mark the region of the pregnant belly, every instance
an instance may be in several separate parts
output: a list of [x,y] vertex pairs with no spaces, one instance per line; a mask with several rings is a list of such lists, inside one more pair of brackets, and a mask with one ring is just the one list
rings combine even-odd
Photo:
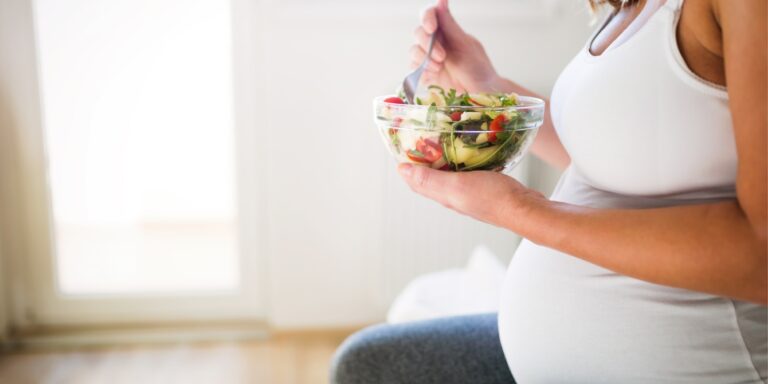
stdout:
[[[513,258],[506,277],[499,314],[499,328],[502,345],[510,368],[518,383],[711,383],[761,383],[758,371],[744,341],[744,330],[740,328],[736,302],[710,295],[656,285],[620,275],[560,252],[524,241]],[[752,336],[765,335],[765,326],[756,324],[758,333]]]

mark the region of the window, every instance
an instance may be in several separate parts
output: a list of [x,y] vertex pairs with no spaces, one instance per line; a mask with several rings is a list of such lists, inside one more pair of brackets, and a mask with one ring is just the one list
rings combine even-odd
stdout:
[[235,290],[239,283],[233,107],[230,2],[218,0],[35,0],[34,5],[45,134],[53,208],[55,271],[59,292],[68,295],[143,294]]

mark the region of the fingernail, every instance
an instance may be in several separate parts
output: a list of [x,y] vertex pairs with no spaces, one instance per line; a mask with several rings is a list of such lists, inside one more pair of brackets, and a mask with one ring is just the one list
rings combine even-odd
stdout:
[[402,177],[410,178],[413,172],[413,165],[405,163],[406,164],[400,164],[398,167],[398,171]]

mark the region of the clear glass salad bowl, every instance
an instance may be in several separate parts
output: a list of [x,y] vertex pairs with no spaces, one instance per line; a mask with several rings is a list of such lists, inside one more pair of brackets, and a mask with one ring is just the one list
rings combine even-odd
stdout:
[[478,170],[503,171],[508,172],[521,160],[535,137],[544,117],[544,101],[536,98],[511,95],[512,100],[500,106],[492,101],[486,102],[486,94],[474,96],[479,102],[471,99],[472,105],[446,106],[403,104],[391,95],[374,98],[374,117],[376,126],[388,149],[397,161],[422,165],[441,170],[458,172]]

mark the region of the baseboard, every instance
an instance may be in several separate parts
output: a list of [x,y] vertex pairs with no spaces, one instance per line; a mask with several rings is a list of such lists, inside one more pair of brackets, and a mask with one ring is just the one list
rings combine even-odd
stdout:
[[0,349],[8,350],[27,349],[61,349],[85,347],[99,347],[132,345],[189,343],[258,340],[263,340],[270,337],[270,332],[266,324],[260,322],[252,323],[169,324],[152,326],[144,325],[135,326],[95,327],[71,327],[28,330],[11,334],[7,341],[0,345]]

